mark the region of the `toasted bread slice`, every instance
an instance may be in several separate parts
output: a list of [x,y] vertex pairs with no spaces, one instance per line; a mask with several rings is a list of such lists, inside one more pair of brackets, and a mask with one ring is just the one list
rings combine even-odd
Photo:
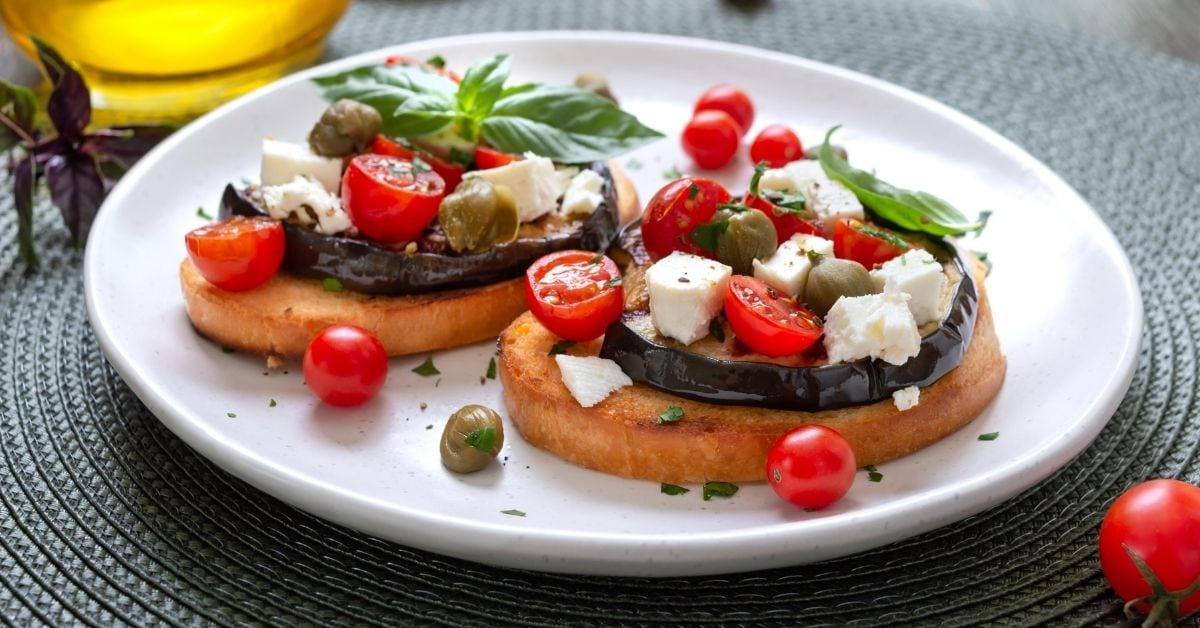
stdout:
[[[970,347],[959,366],[933,384],[922,389],[918,406],[901,412],[890,398],[873,404],[812,413],[741,406],[716,405],[687,399],[639,384],[622,388],[591,408],[582,408],[563,384],[556,361],[548,352],[558,339],[526,312],[501,334],[499,372],[509,417],[527,441],[581,466],[621,476],[676,483],[693,483],[716,480],[737,482],[764,480],[766,454],[775,440],[790,429],[807,424],[821,424],[840,431],[853,448],[858,466],[880,463],[919,450],[952,433],[979,415],[1000,389],[1007,366],[999,346],[981,275],[977,273],[980,294],[979,311]],[[685,411],[680,421],[661,425],[655,421],[669,406],[679,406]],[[600,340],[574,346],[568,353],[575,355],[597,355]]]
[[[180,277],[187,313],[194,327],[203,335],[225,347],[267,356],[270,364],[281,358],[300,358],[314,335],[331,324],[354,324],[367,329],[377,336],[389,355],[413,354],[458,346],[492,339],[526,308],[522,277],[482,286],[415,295],[393,296],[372,296],[347,291],[327,292],[318,280],[300,278],[282,271],[263,285],[245,292],[225,292],[206,281],[188,258],[180,264]],[[641,213],[635,187],[615,162],[609,163],[616,191],[618,212],[623,225],[633,220]]]

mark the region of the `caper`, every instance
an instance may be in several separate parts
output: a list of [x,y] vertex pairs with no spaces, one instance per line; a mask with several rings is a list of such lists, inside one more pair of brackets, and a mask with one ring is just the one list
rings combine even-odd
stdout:
[[371,107],[353,100],[341,99],[330,105],[322,114],[320,119],[309,132],[308,141],[311,149],[317,154],[330,157],[337,157],[364,151],[381,129],[382,121],[379,113]]
[[516,204],[511,191],[505,186],[492,184],[486,180],[478,177],[468,177],[463,180],[452,193],[443,198],[439,207],[438,218],[450,246],[456,252],[480,253],[498,244],[509,242],[516,238],[520,225]]
[[747,210],[734,213],[727,210],[723,210],[716,215],[715,220],[728,220],[728,226],[717,236],[716,247],[717,260],[731,267],[734,274],[749,275],[753,273],[753,261],[771,256],[777,248],[777,232],[771,220],[762,212],[755,210]]
[[805,289],[804,301],[818,314],[824,317],[841,296],[854,297],[875,293],[877,290],[866,268],[855,261],[824,256],[818,259],[808,276]]
[[604,98],[616,103],[617,101],[613,95],[606,79],[598,73],[592,72],[586,72],[578,74],[574,80],[574,86],[591,91]]
[[443,465],[454,472],[469,473],[484,469],[503,447],[504,437],[503,424],[498,413],[487,407],[479,405],[468,405],[461,408],[451,415],[445,426],[440,443],[441,458]]

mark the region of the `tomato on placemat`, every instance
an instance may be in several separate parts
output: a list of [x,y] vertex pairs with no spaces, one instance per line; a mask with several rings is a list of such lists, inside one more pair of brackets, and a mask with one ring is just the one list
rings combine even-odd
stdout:
[[792,211],[786,208],[779,207],[767,199],[747,193],[743,199],[743,204],[764,213],[772,222],[776,230],[778,243],[781,244],[797,233],[820,236],[824,236],[820,226],[805,218],[802,211]]
[[747,276],[735,275],[731,278],[724,300],[724,309],[727,320],[736,337],[752,350],[767,356],[777,357],[799,353],[814,344],[823,335],[823,326],[818,316],[788,296],[780,293],[760,280]]
[[772,124],[760,131],[753,141],[749,152],[751,160],[756,163],[764,162],[773,168],[779,168],[795,160],[803,158],[803,151],[801,143],[797,135],[787,126],[780,124]]
[[872,269],[877,264],[881,264],[902,254],[911,248],[910,244],[893,231],[853,219],[841,219],[836,223],[833,236],[835,256],[842,259],[850,259],[858,262],[868,269]]
[[715,110],[705,110],[697,112],[684,128],[681,135],[681,145],[683,150],[700,168],[715,169],[723,167],[734,158],[740,145],[740,129],[736,121],[726,112]]
[[222,289],[230,291],[243,291],[257,287],[272,277],[277,271],[283,259],[286,241],[284,229],[278,221],[265,217],[234,216],[193,230],[185,235],[185,244],[191,261],[206,280]]
[[441,176],[445,184],[446,192],[452,192],[458,186],[466,169],[463,165],[444,160],[425,151],[416,150],[399,142],[382,135],[377,135],[372,142],[370,149],[371,153],[396,157],[407,160],[418,157],[431,166],[434,172]]
[[723,85],[713,86],[701,95],[694,106],[694,115],[702,111],[709,110],[723,111],[732,117],[737,124],[739,137],[745,135],[753,124],[755,113],[754,106],[748,95],[740,89],[731,85]]
[[796,506],[809,509],[819,509],[830,505],[842,498],[853,484],[857,466],[852,448],[840,433],[827,427],[816,425],[806,425],[791,430],[778,439],[769,450],[766,467],[766,481],[781,498]]
[[531,311],[544,326],[559,337],[578,342],[591,340],[603,334],[608,325],[619,318],[624,305],[624,293],[619,270],[615,262],[602,254],[588,251],[568,250],[546,255],[534,262],[526,272],[526,300]]
[[474,151],[474,162],[476,169],[482,170],[500,167],[521,159],[519,155],[509,153],[482,146],[477,146]]
[[648,252],[656,261],[677,250],[710,258],[714,257],[713,253],[702,248],[692,240],[691,235],[695,228],[710,221],[717,210],[719,204],[729,202],[731,194],[720,184],[707,178],[695,177],[686,177],[666,184],[649,200],[643,213],[642,228],[643,241]]
[[418,157],[411,161],[377,154],[364,154],[354,158],[346,169],[342,182],[341,199],[353,224],[367,237],[386,243],[398,243],[416,239],[436,216],[440,202],[445,193],[445,181]]
[[386,352],[379,340],[367,330],[353,325],[335,325],[326,328],[316,335],[306,349],[303,359],[303,373],[310,391],[320,400],[331,405],[345,407],[359,405],[374,397],[386,381],[388,364]]

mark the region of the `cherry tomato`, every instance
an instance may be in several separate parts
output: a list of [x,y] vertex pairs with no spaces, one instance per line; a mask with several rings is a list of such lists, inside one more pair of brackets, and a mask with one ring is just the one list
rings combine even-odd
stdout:
[[739,137],[740,133],[736,121],[726,112],[715,110],[705,110],[697,112],[684,128],[681,137],[681,144],[684,151],[700,168],[709,169],[721,168],[730,162],[736,154],[740,143]]
[[343,176],[341,192],[342,201],[353,224],[368,237],[384,243],[398,243],[416,239],[436,216],[440,202],[445,193],[445,184],[442,178],[420,160],[409,161],[377,154],[363,154],[352,159]]
[[694,107],[694,114],[704,110],[716,110],[723,111],[731,116],[739,127],[738,137],[745,135],[752,125],[755,115],[754,107],[748,95],[743,91],[733,86],[724,84],[712,87],[701,95]]
[[[1121,495],[1108,510],[1099,530],[1099,557],[1103,573],[1119,597],[1127,601],[1137,600],[1136,608],[1144,613],[1149,612],[1154,604],[1172,605],[1170,598],[1151,598],[1151,585],[1138,569],[1127,551],[1136,554],[1149,568],[1167,592],[1176,594],[1179,614],[1170,618],[1170,608],[1165,609],[1170,619],[1186,616],[1200,609],[1200,590],[1196,587],[1200,579],[1200,488],[1177,480],[1159,479],[1138,484]],[[1193,592],[1184,598],[1180,593],[1191,587]]]
[[430,72],[438,74],[450,80],[455,83],[461,83],[461,78],[458,74],[443,67],[434,66],[427,62],[412,57],[396,55],[388,57],[384,63],[388,65],[400,65],[420,67]]
[[781,124],[772,124],[760,131],[753,141],[749,152],[751,160],[756,163],[765,161],[771,168],[778,168],[803,157],[803,150],[799,138],[790,128]]
[[844,437],[832,428],[816,425],[805,425],[787,432],[773,444],[767,456],[766,471],[767,482],[782,499],[802,508],[817,509],[829,506],[845,495],[853,483],[857,467],[853,451]]
[[887,229],[853,219],[841,219],[836,223],[833,236],[835,256],[842,259],[850,259],[858,262],[868,269],[874,268],[876,264],[881,264],[898,256],[910,249],[911,245],[897,234]]
[[770,219],[776,228],[778,243],[779,245],[798,233],[820,236],[824,236],[820,226],[796,213],[784,208],[777,207],[770,201],[764,198],[747,193],[743,199],[743,205],[762,212]]
[[377,135],[372,142],[370,149],[371,153],[396,157],[411,161],[415,156],[420,158],[432,167],[435,172],[442,177],[447,191],[452,192],[459,184],[466,169],[462,165],[446,161],[424,151],[416,150],[382,135]]
[[603,334],[608,325],[619,318],[624,305],[624,292],[617,264],[604,255],[589,251],[567,250],[543,256],[531,265],[526,274],[526,300],[531,311],[544,326],[559,337],[578,342],[591,340]]
[[802,305],[759,280],[748,276],[736,275],[731,278],[724,300],[724,311],[734,335],[752,350],[767,356],[776,357],[799,353],[814,344],[823,335],[823,327],[819,318]]
[[476,168],[480,170],[489,169],[503,166],[521,159],[519,155],[504,152],[482,146],[476,146],[474,153],[474,163]]
[[388,365],[386,352],[379,340],[367,330],[353,325],[333,325],[322,330],[310,342],[303,357],[303,369],[305,380],[309,388],[318,399],[331,405],[345,407],[359,405],[372,398],[381,388],[386,380]]
[[264,217],[235,216],[196,229],[186,234],[185,243],[191,261],[206,280],[226,291],[242,291],[254,288],[264,283],[276,273],[283,259],[286,241],[284,229],[278,221]]
[[647,202],[642,221],[642,233],[645,247],[653,259],[658,260],[677,250],[712,258],[714,254],[703,249],[691,239],[691,233],[697,226],[709,222],[717,210],[717,205],[730,201],[731,195],[722,185],[710,179],[698,177],[686,177],[666,184]]

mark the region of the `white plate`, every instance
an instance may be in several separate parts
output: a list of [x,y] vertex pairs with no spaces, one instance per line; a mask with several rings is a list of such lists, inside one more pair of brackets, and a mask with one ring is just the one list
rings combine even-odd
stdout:
[[[1080,197],[1043,165],[997,133],[945,106],[879,80],[796,57],[722,43],[641,34],[540,32],[479,35],[420,42],[349,58],[282,80],[217,110],[172,136],[128,174],[107,200],[92,231],[84,268],[90,319],[108,359],[153,413],[190,446],[228,471],[276,497],[325,518],[404,544],[492,564],[562,572],[657,576],[730,572],[817,561],[872,548],[956,521],[1013,496],[1051,474],[1087,446],[1114,412],[1132,377],[1142,324],[1140,295],[1127,260],[1110,232]],[[781,503],[764,484],[745,485],[733,499],[702,501],[698,485],[686,496],[661,495],[657,483],[625,480],[577,468],[528,445],[510,428],[501,463],[468,477],[448,473],[439,463],[437,442],[447,414],[466,402],[502,408],[498,382],[481,382],[494,348],[490,342],[435,355],[441,378],[422,378],[410,372],[424,357],[393,359],[388,383],[380,396],[362,408],[341,411],[316,404],[296,369],[264,376],[260,358],[228,354],[194,334],[185,315],[176,275],[185,232],[201,224],[196,208],[214,209],[224,184],[255,175],[263,136],[301,141],[325,105],[307,78],[382,60],[390,54],[443,55],[457,68],[500,51],[513,55],[513,79],[568,83],[579,70],[594,70],[607,76],[624,106],[671,137],[622,158],[645,200],[655,192],[669,168],[689,169],[675,139],[700,91],[717,82],[737,83],[755,98],[758,126],[777,121],[792,123],[810,146],[833,124],[845,125],[837,139],[850,150],[852,162],[906,187],[933,191],[971,214],[985,208],[996,210],[986,233],[969,247],[989,251],[996,267],[987,283],[1009,369],[1002,392],[984,414],[963,430],[917,454],[880,466],[882,482],[871,483],[862,471],[848,496],[827,510],[810,514]],[[751,168],[744,156],[716,176],[740,190]],[[995,441],[978,441],[977,436],[999,431]],[[512,508],[528,513],[524,518],[501,513]]]

